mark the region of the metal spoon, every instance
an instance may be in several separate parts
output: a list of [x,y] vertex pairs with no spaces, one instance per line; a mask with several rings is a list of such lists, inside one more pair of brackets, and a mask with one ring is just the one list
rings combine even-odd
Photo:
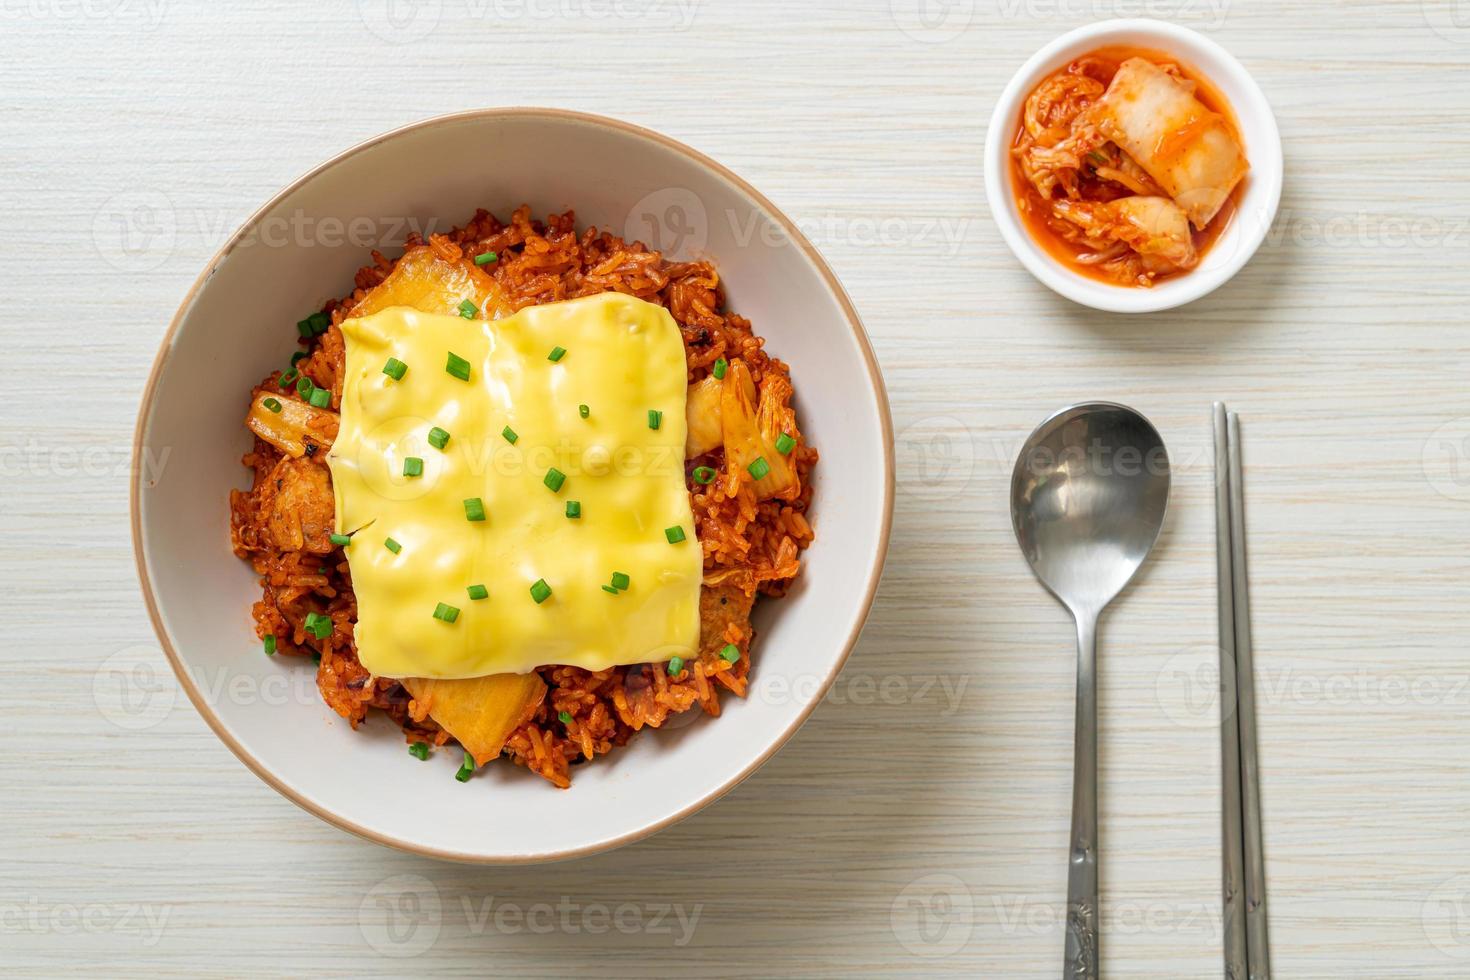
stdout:
[[1169,458],[1160,435],[1142,415],[1123,405],[1095,401],[1066,408],[1044,420],[1026,441],[1013,472],[1011,495],[1012,519],[1018,543],[1037,578],[1073,614],[1078,632],[1078,660],[1074,774],[1064,970],[1066,980],[1099,977],[1099,922],[1097,852],[1097,776],[1096,631],[1100,613],[1132,578],[1154,545],[1164,521],[1170,486]]

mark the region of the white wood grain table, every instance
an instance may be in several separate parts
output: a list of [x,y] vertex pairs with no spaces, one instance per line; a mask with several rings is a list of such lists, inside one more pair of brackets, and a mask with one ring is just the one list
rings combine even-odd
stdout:
[[[759,0],[460,0],[212,3],[201,0],[0,0],[0,259],[7,274],[0,390],[0,696],[8,742],[0,783],[0,970],[17,975],[214,976],[307,972],[360,976],[446,971],[514,976],[943,974],[1048,978],[1059,973],[1071,754],[1073,643],[1065,613],[1032,582],[1013,544],[1005,503],[1009,468],[1020,439],[1049,410],[1089,396],[1129,401],[1158,423],[1177,462],[1173,510],[1154,563],[1104,620],[1101,662],[1104,965],[1113,978],[1220,975],[1217,739],[1210,673],[1215,621],[1208,403],[1222,397],[1243,414],[1273,944],[1280,977],[1410,977],[1470,975],[1470,602],[1470,399],[1464,305],[1470,274],[1470,14],[1462,3],[1275,0],[874,0],[806,4]],[[887,374],[899,436],[900,491],[889,567],[868,630],[833,696],[783,752],[722,802],[649,841],[585,861],[508,871],[445,865],[365,844],[297,810],[238,764],[175,689],[138,597],[127,528],[127,458],[137,398],[168,318],[194,276],[235,225],[289,179],[358,140],[429,114],[499,104],[550,104],[617,115],[684,140],[746,175],[807,228],[853,294]],[[1001,243],[984,205],[979,164],[991,102],[1020,60],[1051,37],[1088,19],[1151,12],[1207,30],[1252,69],[1276,107],[1288,158],[1282,215],[1265,249],[1230,286],[1185,310],[1135,320],[1092,313],[1057,299],[1030,279]]]

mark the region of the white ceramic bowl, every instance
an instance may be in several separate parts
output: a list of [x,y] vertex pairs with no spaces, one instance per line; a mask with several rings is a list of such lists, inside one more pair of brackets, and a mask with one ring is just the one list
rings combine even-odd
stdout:
[[[1058,37],[1027,60],[1007,85],[992,114],[985,148],[985,181],[989,207],[1007,245],[1034,276],[1052,290],[1080,304],[1109,312],[1142,313],[1175,308],[1208,294],[1233,277],[1256,252],[1275,217],[1281,193],[1283,174],[1282,149],[1274,115],[1262,91],[1242,65],[1217,43],[1190,29],[1152,19],[1123,19],[1093,23]],[[1115,44],[1159,50],[1200,72],[1225,96],[1234,111],[1250,167],[1234,219],[1195,269],[1148,289],[1114,286],[1089,278],[1065,267],[1034,241],[1021,220],[1012,190],[1009,151],[1028,95],[1044,77],[1090,51]]]
[[[892,426],[880,371],[858,317],[832,272],[792,223],[754,189],[711,159],[660,135],[612,120],[556,110],[500,109],[440,117],[379,137],[346,152],[293,183],[250,218],[200,275],[169,327],[144,396],[136,434],[132,526],[143,591],[160,639],[186,692],[214,731],[257,775],[307,810],[365,838],[427,855],[487,863],[530,862],[586,854],[638,839],[686,816],[744,779],[792,735],[830,686],[858,637],[880,577],[891,519],[894,475]],[[392,250],[409,227],[449,229],[483,206],[505,217],[523,201],[539,216],[575,207],[580,226],[597,225],[685,255],[707,255],[717,263],[732,308],[751,319],[773,354],[791,365],[803,432],[821,453],[812,518],[818,534],[790,596],[757,604],[751,697],[725,699],[721,718],[684,715],[667,730],[642,732],[625,748],[575,769],[572,789],[563,791],[506,762],[487,766],[468,784],[457,783],[445,752],[417,762],[394,724],[377,716],[355,732],[319,700],[309,660],[265,657],[253,633],[249,607],[261,594],[251,569],[232,555],[228,539],[228,491],[249,484],[239,458],[251,445],[242,421],[250,387],[295,351],[295,321],[330,297],[346,293],[371,246]]]

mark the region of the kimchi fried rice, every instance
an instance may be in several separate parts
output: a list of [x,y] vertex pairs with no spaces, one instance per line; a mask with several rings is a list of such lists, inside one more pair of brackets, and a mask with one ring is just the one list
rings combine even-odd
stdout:
[[[725,466],[723,447],[686,460],[686,480],[704,563],[698,654],[673,678],[663,663],[620,666],[594,672],[569,666],[539,667],[547,692],[531,716],[512,731],[501,753],[561,788],[570,786],[570,768],[625,744],[634,733],[696,708],[718,716],[723,691],[744,697],[751,667],[751,610],[757,595],[781,596],[800,569],[799,555],[814,539],[807,515],[812,493],[809,477],[818,453],[801,440],[789,457],[797,482],[788,498],[761,499],[744,467]],[[318,690],[326,704],[356,728],[377,708],[402,728],[408,742],[442,746],[455,742],[397,680],[372,676],[360,665],[354,643],[356,601],[344,551],[327,540],[336,518],[326,451],[337,433],[333,420],[295,457],[258,436],[242,461],[254,474],[250,490],[233,490],[230,499],[232,549],[259,574],[263,597],[252,607],[257,634],[275,654],[315,659]],[[590,227],[579,234],[571,211],[534,222],[524,205],[505,224],[482,209],[461,229],[404,243],[406,247],[425,246],[447,262],[494,251],[499,259],[486,268],[515,309],[616,290],[667,308],[681,330],[691,387],[739,360],[760,393],[761,411],[772,405],[794,430],[789,367],[766,353],[750,322],[725,308],[721,281],[710,262],[673,262],[645,246]],[[340,325],[364,296],[388,277],[399,261],[374,251],[371,263],[357,271],[354,291],[323,306],[292,367],[271,373],[249,394],[296,398],[293,371],[330,395],[330,409],[340,407],[346,354]],[[711,467],[718,476],[706,484],[689,477],[697,467]]]

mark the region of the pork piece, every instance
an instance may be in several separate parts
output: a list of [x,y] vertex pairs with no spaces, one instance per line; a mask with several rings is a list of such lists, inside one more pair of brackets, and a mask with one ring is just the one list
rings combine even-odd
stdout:
[[255,434],[287,455],[293,457],[309,456],[330,447],[336,436],[340,421],[338,414],[328,409],[319,408],[282,394],[278,396],[262,392],[253,401],[246,420],[248,428]]
[[750,616],[755,596],[737,585],[707,585],[701,588],[700,607],[700,633],[699,650],[701,654],[718,654],[729,643],[734,642],[743,649],[747,646],[751,635]]
[[1089,238],[1101,247],[1108,242],[1121,243],[1144,258],[1146,269],[1155,273],[1192,268],[1198,260],[1188,220],[1183,210],[1167,198],[1151,196],[1133,196],[1105,203],[1078,201],[1058,201],[1053,204],[1055,212],[1083,229]]
[[269,476],[258,497],[259,510],[266,515],[265,531],[274,547],[282,551],[304,551],[325,555],[334,549],[328,537],[333,532],[335,519],[335,502],[329,473],[324,463],[305,457],[298,459],[288,457],[281,460]]
[[1164,70],[1142,58],[1130,58],[1121,65],[1103,96],[1090,111],[1101,132],[1125,151],[1185,213],[1196,228],[1203,229],[1218,212],[1249,167],[1235,131],[1223,117],[1209,109],[1196,97],[1194,84]]

